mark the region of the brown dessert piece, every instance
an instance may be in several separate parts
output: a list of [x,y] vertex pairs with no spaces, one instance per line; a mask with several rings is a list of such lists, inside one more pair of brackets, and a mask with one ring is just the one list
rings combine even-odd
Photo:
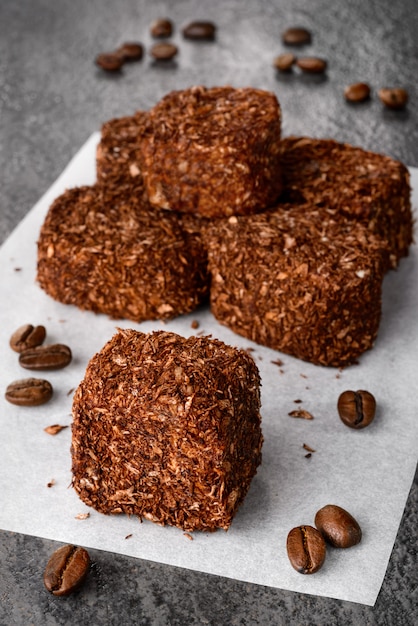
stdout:
[[358,221],[389,243],[389,266],[395,268],[402,256],[406,256],[412,240],[412,217],[410,199],[409,172],[403,164],[391,158],[332,140],[314,139],[303,137],[289,137],[282,140],[282,167],[284,190],[282,197],[284,202],[299,203],[310,205],[315,208],[325,208],[327,214],[338,221],[340,216]]
[[149,112],[138,111],[131,116],[109,120],[103,124],[96,157],[98,182],[94,186],[68,190],[54,202],[43,225],[38,244],[38,282],[55,299],[110,316],[138,321],[171,318],[191,311],[207,298],[209,287],[207,252],[210,257],[212,311],[219,321],[254,341],[318,364],[340,366],[352,362],[373,344],[379,327],[381,282],[385,270],[396,267],[401,257],[407,255],[412,236],[409,175],[405,166],[394,159],[330,140],[291,136],[280,141],[280,107],[273,93],[253,89],[194,87],[168,94]]
[[134,115],[111,119],[103,124],[101,130],[101,136],[96,153],[96,164],[97,182],[107,187],[113,187],[118,189],[143,192],[143,181],[140,168],[139,149],[139,141],[144,129],[147,113],[142,111],[137,111]]
[[37,279],[41,287],[56,300],[84,309],[106,314],[113,318],[124,318],[136,321],[171,318],[194,310],[207,296],[208,289],[206,257],[196,235],[185,230],[175,214],[151,208],[138,194],[124,193],[123,187],[115,193],[96,185],[66,190],[51,206],[41,229],[38,245],[38,268]]
[[[137,111],[134,115],[110,120],[102,125],[101,132],[101,138],[97,148],[96,161],[97,181],[105,190],[109,190],[115,194],[121,193],[136,194],[149,206],[148,200],[144,185],[140,164],[139,148],[148,114],[142,111]],[[198,215],[185,213],[178,213],[177,218],[183,229],[192,239],[191,245],[195,248],[200,247],[201,258],[206,260],[206,251],[201,241],[200,230],[207,219]]]
[[130,514],[162,524],[174,525],[187,531],[228,529],[236,511],[246,494],[261,459],[262,435],[260,421],[260,381],[257,367],[249,354],[208,337],[183,338],[174,333],[162,331],[146,334],[132,330],[121,330],[90,360],[83,380],[76,391],[73,404],[72,453],[73,487],[86,504],[105,514]]
[[211,276],[211,309],[216,318],[236,332],[256,342],[317,364],[339,366],[354,362],[361,353],[372,347],[377,334],[381,313],[381,289],[386,258],[384,243],[372,231],[352,220],[325,218],[323,211],[308,204],[246,217],[234,216],[211,225],[205,233]]
[[186,90],[170,92],[150,110],[145,133],[141,141],[142,168],[145,185],[151,204],[161,208],[202,215],[206,217],[220,217],[235,214],[249,214],[263,209],[277,200],[281,190],[280,167],[280,147],[281,115],[279,103],[273,93],[251,88],[214,87],[209,89],[200,85]]

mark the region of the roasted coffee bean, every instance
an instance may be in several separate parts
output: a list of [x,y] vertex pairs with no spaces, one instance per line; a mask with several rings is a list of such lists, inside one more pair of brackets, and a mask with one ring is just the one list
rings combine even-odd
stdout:
[[274,67],[280,71],[284,72],[289,71],[294,64],[296,60],[296,58],[293,54],[289,53],[285,53],[280,55],[275,58],[273,63]]
[[35,370],[57,370],[65,367],[72,361],[72,354],[70,348],[63,344],[52,344],[54,345],[40,346],[26,350],[19,355],[19,364],[26,369]]
[[107,53],[101,53],[96,57],[95,62],[100,68],[106,71],[113,72],[119,71],[122,67],[124,61],[122,57],[115,52],[111,52]]
[[312,37],[310,31],[304,28],[298,27],[293,27],[288,29],[282,33],[282,40],[284,44],[291,45],[305,45],[311,43]]
[[374,397],[370,392],[363,390],[354,391],[348,390],[339,395],[337,407],[340,418],[344,424],[353,429],[361,429],[366,427],[371,424],[375,416],[376,408],[376,401]]
[[43,578],[46,589],[53,594],[57,596],[65,596],[69,595],[78,589],[84,581],[88,573],[90,566],[90,558],[88,553],[84,548],[71,545],[65,545],[54,552],[47,563]]
[[346,548],[351,547],[359,543],[362,537],[362,532],[358,523],[351,514],[344,509],[336,505],[326,505],[317,512],[315,518],[315,525],[328,543],[337,548]]
[[157,18],[151,25],[150,30],[151,36],[155,38],[159,38],[170,37],[173,32],[173,25],[170,19],[164,18]]
[[378,95],[382,103],[387,107],[392,109],[399,110],[405,108],[409,98],[408,92],[402,88],[383,88],[378,91]]
[[167,43],[159,43],[152,46],[150,50],[150,54],[157,60],[163,60],[161,61],[169,60],[173,59],[178,53],[178,49],[176,45],[171,43]]
[[20,406],[36,406],[44,404],[50,400],[53,394],[53,390],[52,386],[47,380],[32,378],[18,380],[9,384],[6,389],[5,396],[6,400],[11,403]]
[[183,36],[187,39],[196,40],[214,40],[216,33],[216,28],[215,24],[209,21],[193,21],[184,27],[182,31]]
[[143,47],[141,43],[133,42],[124,42],[114,53],[121,58],[123,62],[127,62],[138,61],[142,59],[143,55]]
[[25,324],[17,329],[12,335],[10,339],[10,347],[16,352],[20,353],[25,350],[31,348],[41,345],[45,339],[46,335],[46,330],[44,326],[40,325],[34,327],[32,324]]
[[296,60],[296,64],[303,72],[310,73],[320,74],[325,72],[327,68],[327,61],[323,59],[316,57],[304,57]]
[[326,552],[326,546],[324,538],[318,530],[311,526],[300,526],[292,529],[289,533],[287,539],[287,553],[291,564],[300,574],[312,574],[319,570],[325,560]]
[[370,96],[370,88],[368,84],[363,82],[359,82],[347,86],[344,91],[344,95],[347,101],[355,103],[360,102],[367,100]]

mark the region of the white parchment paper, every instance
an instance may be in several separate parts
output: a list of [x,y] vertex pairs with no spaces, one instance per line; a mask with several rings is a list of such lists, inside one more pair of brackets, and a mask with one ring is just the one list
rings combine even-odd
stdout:
[[[125,321],[117,322],[52,301],[36,284],[36,243],[39,230],[52,200],[67,188],[94,182],[97,133],[89,139],[56,182],[19,225],[0,250],[0,494],[0,528],[138,557],[268,586],[374,605],[382,582],[415,471],[418,446],[418,424],[416,404],[418,393],[418,250],[413,244],[409,257],[401,261],[399,269],[385,277],[382,321],[376,346],[360,359],[360,364],[341,371],[311,365],[244,340],[217,323],[206,308],[168,323],[155,322],[138,325]],[[262,378],[263,462],[229,532],[194,533],[192,539],[180,530],[121,516],[107,517],[84,505],[71,488],[70,427],[51,437],[43,429],[51,424],[71,425],[72,391],[82,379],[88,360],[113,336],[116,326],[138,328],[145,331],[164,328],[186,335],[192,334],[191,320],[200,320],[199,332],[210,334],[234,346],[251,347]],[[24,323],[45,324],[48,343],[66,342],[73,350],[74,360],[68,368],[45,375],[54,386],[54,398],[46,405],[34,408],[20,408],[7,403],[3,394],[9,382],[32,375],[18,365],[18,355],[8,347],[11,332]],[[363,528],[363,541],[349,550],[329,549],[324,567],[313,576],[302,576],[292,569],[286,555],[286,537],[292,526],[313,524],[316,510],[330,502],[348,509]],[[373,425],[362,431],[353,431],[342,424],[336,410],[338,396],[344,389],[363,389],[373,392],[379,407]],[[315,415],[312,421],[288,417],[288,413],[299,406]],[[418,170],[411,169],[414,206],[418,206]],[[303,443],[316,450],[309,459]],[[76,519],[79,513],[91,513],[87,519]]]

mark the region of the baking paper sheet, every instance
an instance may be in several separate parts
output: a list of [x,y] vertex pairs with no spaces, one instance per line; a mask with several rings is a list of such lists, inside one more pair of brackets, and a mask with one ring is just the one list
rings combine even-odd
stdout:
[[[359,365],[340,370],[315,366],[251,343],[218,324],[206,309],[164,324],[159,322],[136,324],[125,321],[119,322],[52,301],[36,284],[36,242],[40,227],[52,200],[70,186],[94,183],[97,133],[89,139],[56,182],[20,224],[0,249],[0,434],[0,528],[138,557],[268,586],[374,605],[382,582],[415,471],[418,446],[418,424],[416,404],[418,393],[418,256],[415,244],[396,272],[390,272],[384,282],[383,319],[375,348],[361,357]],[[71,425],[72,391],[83,377],[89,358],[113,336],[116,326],[137,328],[145,331],[164,328],[186,336],[200,331],[242,348],[251,348],[262,378],[263,462],[229,531],[186,534],[180,530],[121,516],[105,516],[84,505],[71,488],[70,427],[51,437],[43,429],[51,424]],[[32,375],[18,365],[18,355],[8,347],[11,332],[24,323],[45,324],[48,343],[62,342],[70,345],[75,359],[67,369],[46,374],[56,390],[51,402],[41,407],[23,408],[6,403],[3,392],[11,381]],[[323,569],[311,577],[298,574],[291,566],[286,555],[286,537],[292,526],[314,523],[315,511],[330,502],[348,509],[363,527],[362,543],[347,550],[329,549]],[[378,412],[373,424],[363,431],[353,431],[341,423],[335,406],[342,390],[367,388],[377,398]],[[314,414],[312,420],[290,418],[288,412],[301,407]],[[414,207],[418,205],[418,170],[411,169]],[[199,320],[199,331],[192,331],[191,321]],[[315,450],[309,459],[303,443]],[[77,519],[83,513],[90,513],[89,518]]]

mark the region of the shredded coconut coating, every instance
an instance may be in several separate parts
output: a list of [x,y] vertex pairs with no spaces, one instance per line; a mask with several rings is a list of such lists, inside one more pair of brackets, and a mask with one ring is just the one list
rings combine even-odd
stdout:
[[245,496],[261,459],[260,379],[257,367],[249,354],[208,337],[183,338],[176,334],[163,331],[146,334],[132,330],[120,330],[89,363],[83,380],[76,390],[73,403],[72,456],[73,487],[85,503],[106,514],[127,513],[165,525],[174,525],[187,531],[228,529],[239,505]]
[[[96,170],[98,183],[104,191],[109,190],[115,194],[120,193],[139,196],[145,204],[149,204],[141,170],[140,147],[149,113],[139,110],[131,116],[126,116],[109,120],[102,125],[100,141],[97,148],[96,157]],[[177,217],[183,229],[192,237],[194,246],[200,246],[201,257],[206,259],[206,252],[201,241],[200,234],[201,229],[207,218],[193,213],[178,213]]]
[[295,203],[306,203],[318,208],[323,207],[338,220],[342,216],[359,221],[389,243],[389,266],[395,269],[401,257],[406,256],[413,237],[413,222],[411,209],[409,175],[407,168],[400,162],[388,157],[332,140],[316,139],[305,137],[288,137],[281,142],[284,192],[282,197],[284,201]]
[[142,169],[145,185],[151,204],[161,208],[202,215],[208,217],[220,217],[235,214],[248,214],[262,210],[277,200],[281,190],[280,153],[281,111],[276,96],[270,92],[249,88],[214,87],[209,89],[200,85],[183,91],[175,91],[168,94],[150,110],[145,132],[141,141]]
[[139,145],[148,115],[145,111],[137,111],[131,116],[111,119],[102,125],[100,141],[96,153],[96,167],[97,181],[100,185],[124,191],[128,189],[131,193],[135,191],[141,195],[145,193],[140,164]]
[[[401,162],[332,140],[292,137],[280,140],[280,109],[273,93],[250,89],[194,87],[185,91],[171,92],[149,112],[142,111],[103,123],[96,157],[97,185],[67,191],[53,203],[42,228],[38,244],[38,282],[54,299],[86,309],[136,321],[171,318],[193,310],[211,295],[212,310],[218,319],[237,332],[266,345],[316,363],[339,365],[352,361],[373,345],[379,324],[380,310],[381,270],[361,272],[356,306],[356,282],[342,272],[349,249],[362,262],[370,252],[370,264],[382,265],[384,272],[397,266],[400,259],[408,254],[413,228],[408,170]],[[267,250],[259,241],[259,226],[277,220],[278,231],[288,228],[286,254]],[[267,218],[248,220],[246,237],[226,219],[255,212]],[[314,289],[318,249],[328,277],[329,285]],[[285,260],[300,279],[286,282],[276,268],[276,253],[279,265]],[[287,244],[300,235],[312,258],[301,257],[300,247]],[[301,302],[310,297],[315,303],[309,316]],[[270,295],[259,299],[261,275]],[[368,310],[364,320],[360,311],[362,298]],[[336,304],[342,293],[349,307]],[[259,248],[262,252],[260,269],[256,266]],[[208,273],[208,252],[210,257],[212,285]],[[223,229],[229,233],[225,242],[221,242]],[[247,268],[238,267],[245,256]],[[149,192],[154,203],[165,208],[150,205]],[[299,317],[304,331],[300,336]]]
[[354,362],[360,354],[372,347],[377,335],[381,314],[381,289],[387,255],[385,243],[361,224],[349,220],[326,218],[323,210],[306,205],[299,206],[285,205],[275,211],[244,217],[232,217],[227,220],[221,220],[207,228],[205,233],[211,276],[211,309],[216,318],[234,331],[258,343],[316,364],[334,366],[342,366]]
[[41,287],[53,298],[66,304],[73,304],[82,309],[106,314],[115,319],[127,318],[138,322],[151,319],[168,319],[192,311],[207,298],[208,290],[207,261],[202,245],[190,228],[184,228],[175,214],[151,208],[138,194],[125,193],[120,189],[115,193],[96,185],[66,190],[51,206],[40,232],[38,243],[38,264],[37,279]]

